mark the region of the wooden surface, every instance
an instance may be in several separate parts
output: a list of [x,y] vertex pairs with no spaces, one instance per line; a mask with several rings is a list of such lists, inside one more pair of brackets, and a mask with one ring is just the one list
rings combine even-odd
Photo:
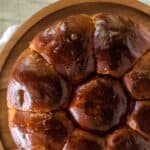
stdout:
[[[30,19],[23,24],[14,35],[10,41],[9,41],[4,50],[5,50],[3,54],[0,57],[0,63],[2,67],[5,58],[7,58],[5,61],[5,65],[4,65],[0,75],[0,137],[2,140],[3,146],[4,146],[6,150],[11,150],[15,148],[15,146],[10,135],[7,123],[7,115],[6,96],[7,84],[9,73],[11,69],[11,68],[18,56],[23,50],[25,48],[28,46],[30,41],[36,33],[43,29],[51,23],[58,19],[65,17],[72,14],[83,13],[88,13],[90,14],[98,12],[109,12],[109,13],[125,15],[131,17],[138,22],[139,22],[143,23],[150,31],[150,8],[133,0],[121,0],[123,1],[117,0],[79,0],[81,1],[73,0],[63,0],[45,8],[35,15]],[[8,53],[10,53],[8,59],[7,57]],[[119,4],[123,4],[124,2],[124,6]],[[144,11],[145,13],[141,12]],[[131,7],[126,7],[129,6]],[[142,11],[137,11],[140,10]]]
[[19,24],[39,10],[45,6],[55,1],[56,0],[0,0],[0,37],[4,31],[10,26],[15,24]]
[[0,143],[0,150],[4,150],[1,140]]
[[[19,24],[23,22],[26,19],[45,6],[57,0],[0,0],[0,38],[2,34],[9,26],[16,24]],[[143,2],[142,1],[150,4],[150,0],[139,0],[139,1]]]

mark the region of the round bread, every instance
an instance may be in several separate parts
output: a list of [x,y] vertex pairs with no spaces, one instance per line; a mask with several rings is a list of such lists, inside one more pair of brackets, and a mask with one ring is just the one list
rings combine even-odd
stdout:
[[7,103],[9,111],[9,127],[13,138],[19,150],[150,150],[150,33],[143,25],[136,23],[132,20],[126,17],[117,15],[99,13],[91,16],[83,14],[67,17],[54,23],[47,28],[36,35],[31,42],[28,48],[23,51],[12,68],[9,80],[7,94]]

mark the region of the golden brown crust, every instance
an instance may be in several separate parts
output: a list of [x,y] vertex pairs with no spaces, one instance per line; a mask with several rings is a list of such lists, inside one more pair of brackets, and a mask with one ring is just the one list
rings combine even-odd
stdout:
[[71,16],[66,18],[58,23],[54,26],[48,28],[36,36],[33,40],[30,46],[30,48],[36,51],[42,55],[48,62],[54,66],[57,72],[58,72],[69,80],[74,84],[78,83],[88,76],[93,72],[94,72],[95,68],[93,53],[94,53],[92,40],[92,36],[94,29],[93,22],[92,24],[92,19],[87,15],[79,15],[75,16]]
[[[116,15],[99,13],[94,15],[87,15],[81,14],[67,17],[54,23],[49,27],[37,34],[32,41],[29,47],[20,56],[12,69],[8,85],[7,98],[7,102],[9,110],[9,126],[14,140],[20,150],[150,150],[150,116],[150,62],[150,32],[141,25],[128,18],[122,16]],[[132,128],[121,128],[127,125]],[[73,131],[75,126],[77,129]]]
[[136,64],[130,72],[126,74],[124,78],[124,82],[127,88],[127,89],[134,98],[139,100],[142,99],[140,100],[146,99],[150,99],[150,51],[144,55]]
[[57,150],[61,150],[66,141],[73,130],[73,126],[70,120],[69,120],[64,112],[48,113],[38,113],[24,112],[12,110],[10,110],[9,113],[9,126],[14,139],[18,147],[25,149],[32,149],[38,148],[42,148],[45,150],[50,150],[48,149]]
[[128,18],[121,16],[114,15],[108,14],[97,14],[93,16],[94,26],[95,24],[94,41],[94,45],[96,58],[97,66],[97,73],[102,74],[111,75],[116,77],[120,77],[121,76],[132,67],[136,60],[146,52],[150,47],[150,33],[142,26],[133,22],[133,21]]
[[73,83],[77,83],[84,79],[91,73],[95,70],[94,68],[93,51],[95,48],[95,53],[97,72],[98,74],[102,74],[111,75],[116,77],[120,77],[126,73],[144,53],[150,49],[150,32],[140,24],[135,23],[134,21],[128,18],[123,16],[107,14],[100,13],[92,16],[84,15],[71,16],[61,21],[56,23],[37,35],[30,44],[30,48],[36,51],[42,55],[49,63],[54,65],[56,70],[71,81]]
[[71,89],[70,85],[61,77],[55,72],[51,66],[40,57],[37,53],[33,52],[29,49],[23,53],[19,58],[13,68],[8,86],[7,97],[8,107],[13,108],[14,108],[25,111],[40,112],[48,112],[52,110],[57,110],[61,108],[66,108],[67,105],[69,100]]
[[119,124],[122,116],[126,113],[127,109],[127,99],[123,90],[119,82],[110,78],[102,78],[98,77],[94,79],[93,79],[88,82],[83,84],[84,85],[79,86],[75,92],[73,99],[69,108],[70,111],[72,115],[77,122],[82,128],[94,130],[98,132],[102,132],[108,131],[113,127]]
[[150,148],[150,142],[145,139],[141,136],[135,132],[129,129],[125,128],[117,130],[116,131],[107,137],[107,150],[149,150]]
[[135,130],[150,140],[150,101],[137,101],[132,112],[128,117],[128,124],[131,128]]
[[64,150],[105,150],[105,143],[104,138],[102,138],[98,136],[91,134],[82,130],[76,129],[72,134],[70,138],[68,140],[63,149]]

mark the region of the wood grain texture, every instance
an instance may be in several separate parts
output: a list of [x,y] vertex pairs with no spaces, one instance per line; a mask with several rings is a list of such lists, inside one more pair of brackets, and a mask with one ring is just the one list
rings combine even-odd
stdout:
[[[4,51],[0,56],[0,69],[3,65],[0,76],[0,134],[2,141],[3,144],[6,150],[11,150],[15,148],[15,146],[10,135],[7,123],[7,118],[6,95],[7,85],[9,73],[14,63],[18,56],[23,50],[25,48],[28,46],[31,40],[35,35],[38,32],[46,27],[53,22],[61,18],[63,18],[69,15],[81,13],[85,13],[92,14],[98,12],[107,12],[115,14],[119,14],[131,17],[133,19],[138,22],[139,22],[143,23],[150,31],[150,9],[147,5],[141,4],[134,0],[121,0],[123,1],[117,0],[82,0],[78,1],[74,0],[63,0],[56,3],[46,7],[33,16],[20,27],[8,43],[5,48]],[[7,57],[8,55],[9,53],[9,57]]]

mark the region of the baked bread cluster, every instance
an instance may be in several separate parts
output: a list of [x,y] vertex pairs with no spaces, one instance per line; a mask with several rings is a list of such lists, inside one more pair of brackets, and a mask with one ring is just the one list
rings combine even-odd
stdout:
[[146,28],[130,19],[123,16],[99,13],[91,16],[84,14],[70,16],[61,20],[57,21],[44,30],[37,34],[31,42],[28,48],[24,50],[17,60],[12,69],[9,81],[7,95],[7,102],[9,110],[9,124],[10,130],[17,147],[21,150],[150,150],[150,33]]

